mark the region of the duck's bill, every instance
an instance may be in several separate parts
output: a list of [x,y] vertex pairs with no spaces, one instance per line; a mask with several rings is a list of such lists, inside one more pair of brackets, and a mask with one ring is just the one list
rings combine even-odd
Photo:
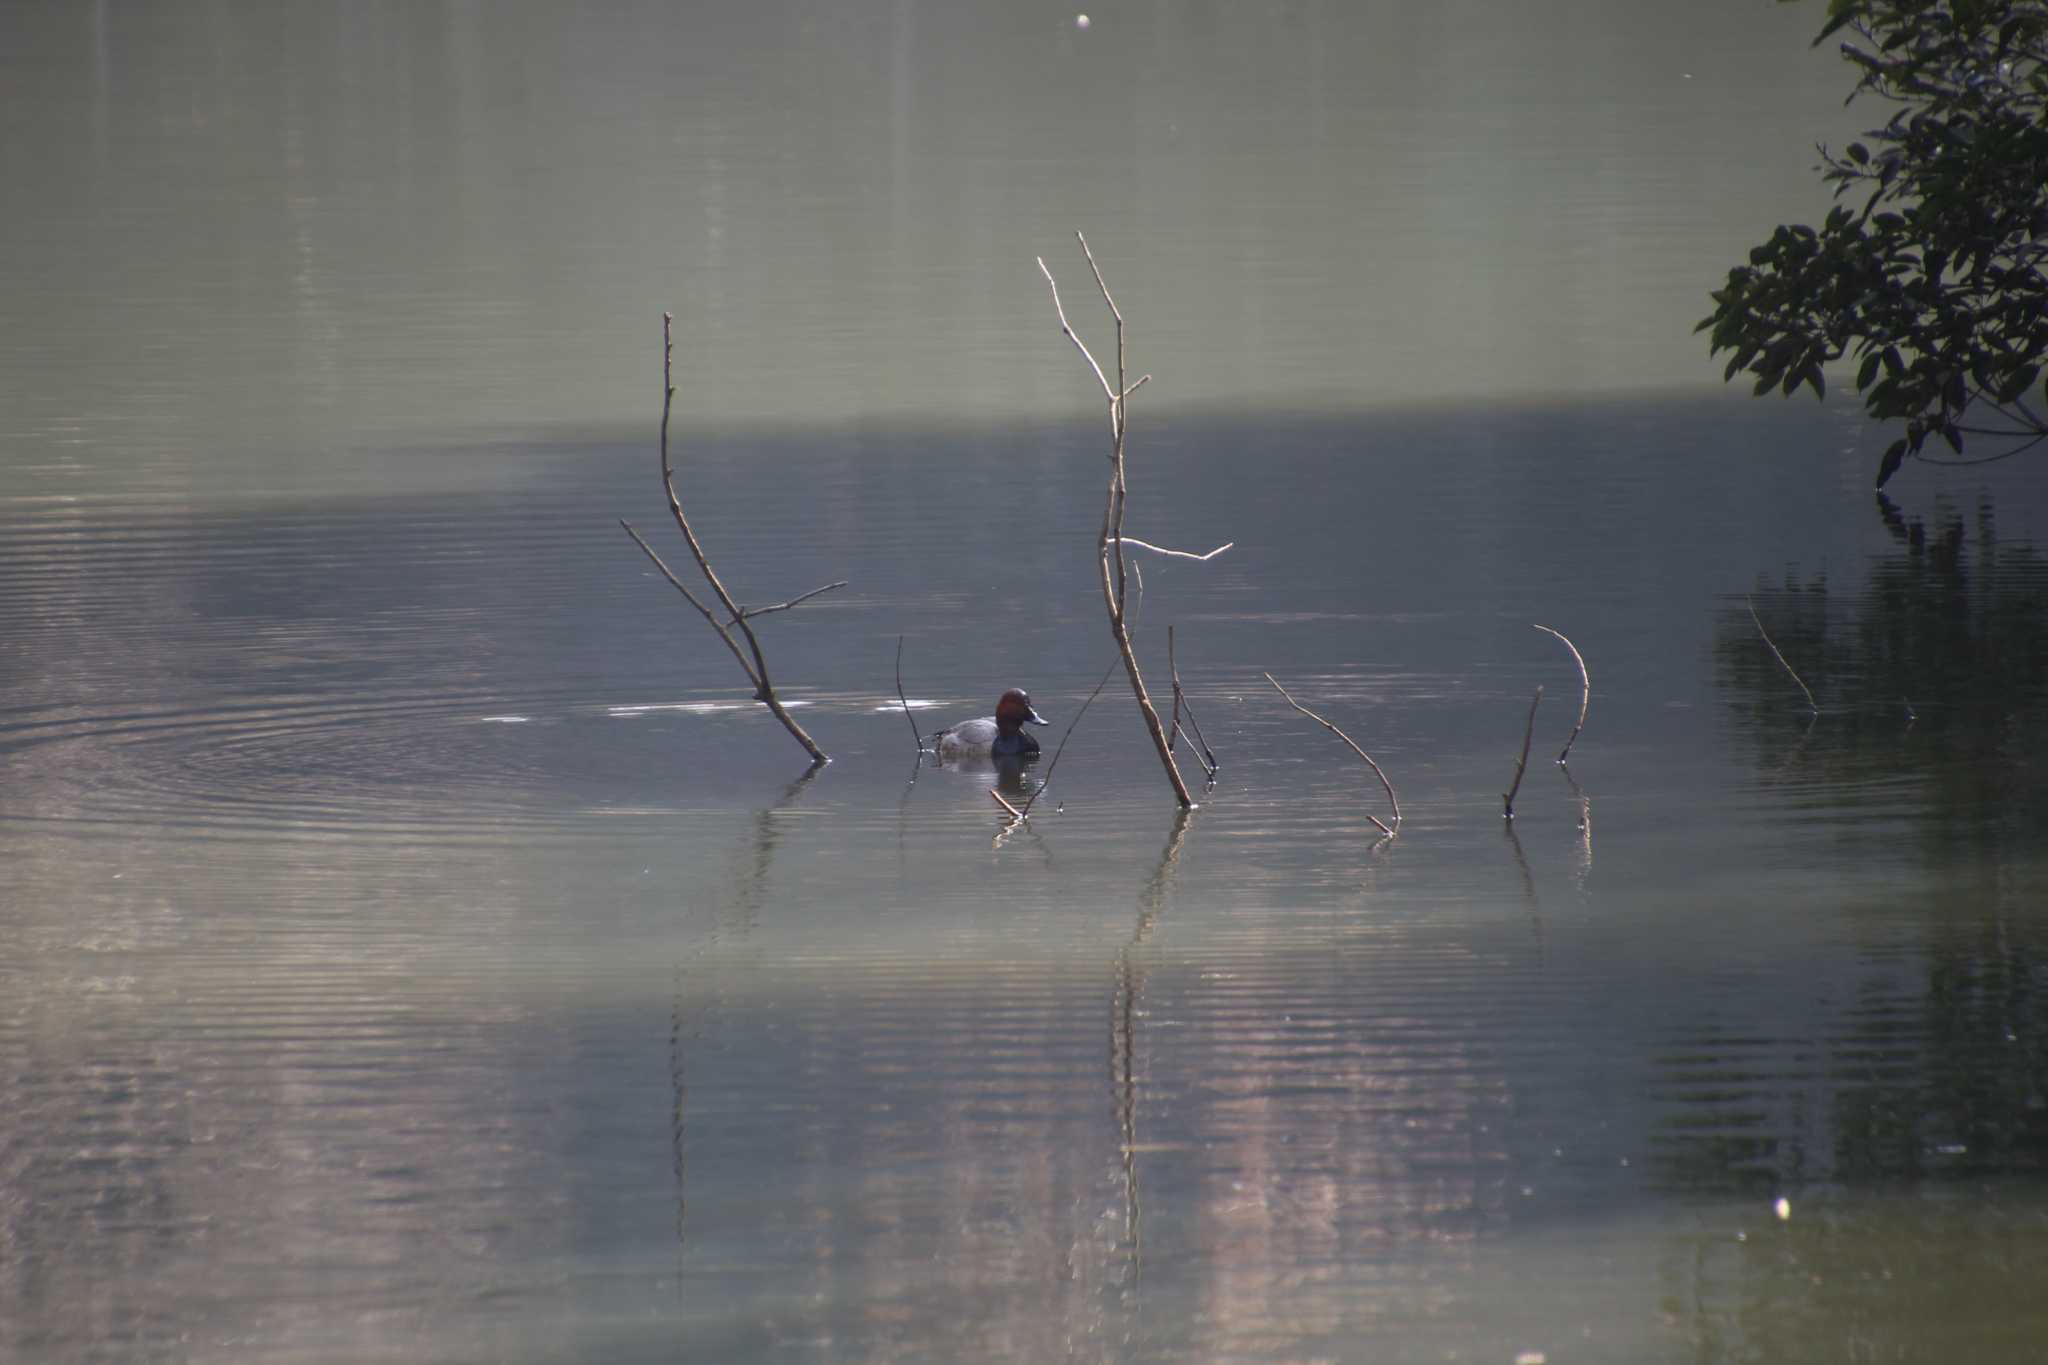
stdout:
[[1028,723],[1041,726],[1049,726],[1050,722],[1041,717],[1033,708],[1026,719]]

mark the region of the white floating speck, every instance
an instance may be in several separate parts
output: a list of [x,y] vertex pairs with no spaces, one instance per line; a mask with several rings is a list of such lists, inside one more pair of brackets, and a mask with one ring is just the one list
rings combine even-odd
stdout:
[[488,716],[480,718],[481,723],[520,724],[530,722],[530,717],[513,714]]
[[1515,1365],[1547,1365],[1547,1356],[1545,1352],[1532,1350],[1519,1352],[1515,1357]]
[[1774,1207],[1777,1218],[1781,1221],[1788,1221],[1791,1213],[1791,1206],[1788,1198],[1781,1197],[1776,1200]]
[[1091,20],[1086,13],[1076,14],[1075,25],[1078,29],[1085,30],[1089,28],[1091,24]]

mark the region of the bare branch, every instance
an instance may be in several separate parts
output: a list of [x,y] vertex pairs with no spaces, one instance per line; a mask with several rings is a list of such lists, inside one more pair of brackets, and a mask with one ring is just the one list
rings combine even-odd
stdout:
[[1760,619],[1753,604],[1753,599],[1746,597],[1745,602],[1762,638],[1773,655],[1798,686],[1806,698],[1813,714],[1817,716],[1820,710],[1810,690],[1772,640]]
[[1397,798],[1391,784],[1378,764],[1349,735],[1322,716],[1301,705],[1267,672],[1265,678],[1295,710],[1320,724],[1346,743],[1372,770],[1382,783],[1392,807],[1395,827],[1390,827],[1368,812],[1367,818],[1389,836],[1394,834],[1402,818]]
[[734,624],[760,616],[790,609],[822,594],[847,586],[847,580],[842,580],[822,586],[785,602],[768,606],[744,609],[738,617],[727,624]]
[[903,650],[904,637],[899,635],[898,647],[896,655],[895,680],[900,702],[907,721],[911,724],[914,737],[921,756],[925,746],[904,692],[901,675],[901,662]]
[[1151,381],[1152,376],[1147,374],[1131,384],[1121,392],[1120,398],[1127,398],[1138,389]]
[[1056,282],[1040,256],[1037,261],[1051,288],[1056,311],[1063,332],[1082,354],[1102,386],[1103,390],[1113,403],[1120,401],[1117,390],[1111,385],[1099,364],[1068,322],[1061,303]]
[[1187,551],[1176,550],[1151,544],[1126,535],[1121,538],[1125,546],[1133,546],[1169,557],[1180,558],[1200,562],[1205,562],[1234,547],[1234,542],[1228,542],[1206,553],[1199,554]]
[[1534,628],[1552,635],[1564,643],[1572,655],[1581,673],[1582,687],[1582,701],[1578,719],[1571,734],[1556,761],[1560,765],[1565,764],[1571,747],[1583,729],[1590,701],[1590,681],[1588,669],[1581,653],[1569,638],[1553,628],[1538,624]]
[[1120,330],[1124,321],[1111,296],[1103,276],[1082,233],[1077,231],[1076,236],[1093,273],[1105,302]]
[[[659,441],[659,452],[662,483],[672,517],[681,532],[701,572],[729,618],[723,624],[689,592],[629,524],[626,529],[668,578],[706,617],[738,659],[754,686],[754,694],[817,763],[830,760],[787,710],[774,691],[759,641],[747,623],[748,613],[737,604],[714,571],[685,514],[675,490],[669,443],[670,420],[675,389],[672,379],[672,314],[663,312],[663,402]],[[736,627],[747,644],[747,654],[742,654],[728,627]],[[781,606],[794,606],[796,599]]]
[[1504,810],[1504,820],[1512,822],[1514,816],[1513,803],[1524,775],[1533,733],[1533,725],[1535,714],[1544,690],[1538,685],[1533,695],[1526,725],[1524,738],[1513,781],[1509,790],[1503,794]]
[[1117,327],[1116,383],[1110,383],[1099,364],[1071,328],[1060,303],[1056,283],[1040,257],[1039,264],[1052,289],[1063,332],[1074,342],[1096,375],[1107,398],[1112,431],[1111,469],[1098,545],[1098,566],[1109,623],[1140,711],[1175,796],[1184,810],[1195,804],[1168,743],[1166,732],[1148,693],[1131,642],[1125,607],[1128,599],[1127,569],[1124,558],[1126,395],[1137,386],[1127,384],[1125,323],[1082,236],[1076,233]]
[[621,519],[620,524],[672,586],[677,589],[717,632],[758,691],[760,682],[751,665],[728,630],[709,609],[669,568],[629,522]]
[[1022,822],[1026,817],[1024,813],[1003,797],[997,789],[989,788],[989,795],[1010,814],[1014,821]]

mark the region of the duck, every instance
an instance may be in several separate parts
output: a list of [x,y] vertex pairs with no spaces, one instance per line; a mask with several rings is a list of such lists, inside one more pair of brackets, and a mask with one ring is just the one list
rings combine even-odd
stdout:
[[1026,691],[1011,687],[1000,696],[994,716],[964,721],[937,732],[932,737],[934,752],[943,760],[1035,757],[1040,751],[1038,740],[1023,729],[1026,724],[1044,726],[1050,723],[1037,714]]

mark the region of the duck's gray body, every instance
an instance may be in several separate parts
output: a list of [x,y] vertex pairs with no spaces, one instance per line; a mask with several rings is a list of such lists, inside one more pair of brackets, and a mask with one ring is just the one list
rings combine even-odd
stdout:
[[1036,737],[1020,730],[1007,735],[1002,733],[994,716],[963,721],[934,735],[934,749],[941,759],[953,759],[1036,755],[1041,751]]
[[1041,751],[1037,740],[1022,728],[1027,724],[1044,726],[1048,723],[1035,712],[1025,691],[1013,688],[1006,691],[999,700],[995,716],[968,720],[937,732],[933,737],[934,752],[943,760],[1026,758],[1035,756]]

